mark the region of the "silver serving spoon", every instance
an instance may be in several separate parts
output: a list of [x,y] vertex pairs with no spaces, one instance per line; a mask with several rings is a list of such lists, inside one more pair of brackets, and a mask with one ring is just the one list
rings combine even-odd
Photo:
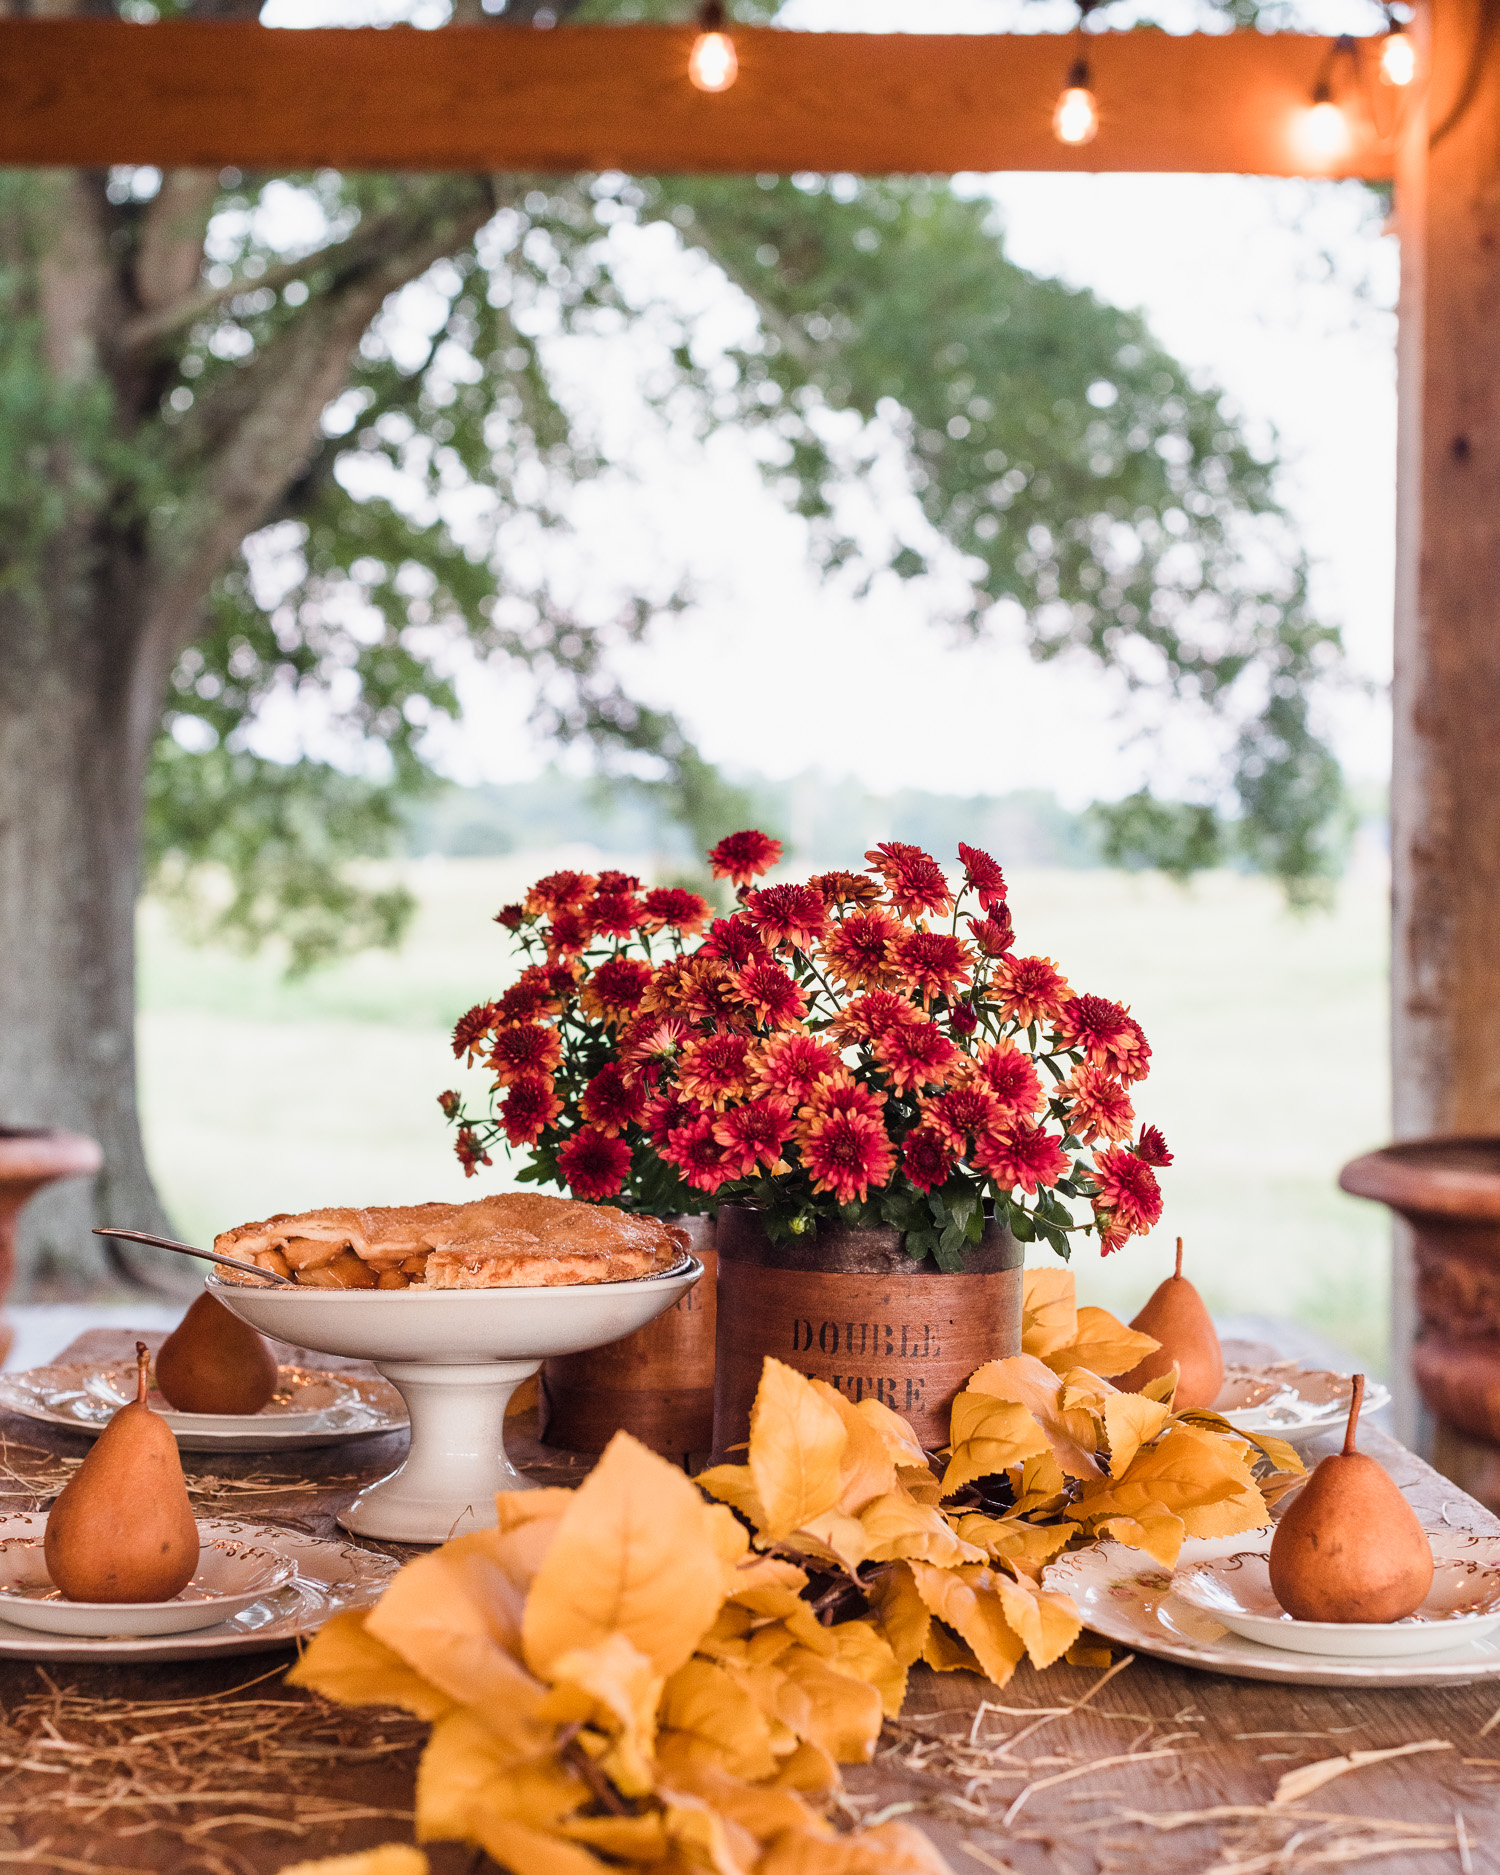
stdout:
[[295,1280],[257,1265],[147,1233],[110,1227],[94,1227],[94,1234],[109,1238],[140,1243],[162,1248],[237,1270],[256,1277],[267,1283],[285,1286],[296,1286]]

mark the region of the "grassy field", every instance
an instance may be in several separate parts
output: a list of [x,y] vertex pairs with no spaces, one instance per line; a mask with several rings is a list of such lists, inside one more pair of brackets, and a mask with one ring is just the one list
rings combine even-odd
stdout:
[[[1153,1074],[1138,1091],[1137,1111],[1161,1126],[1178,1158],[1163,1179],[1168,1204],[1160,1230],[1103,1262],[1086,1247],[1076,1257],[1080,1296],[1130,1314],[1169,1266],[1171,1236],[1186,1237],[1192,1273],[1216,1310],[1293,1316],[1383,1365],[1388,1284],[1385,1214],[1337,1193],[1338,1166],[1388,1135],[1385,884],[1372,874],[1347,880],[1332,915],[1296,919],[1266,882],[1216,874],[1184,892],[1160,879],[1089,871],[1016,872],[1011,900],[1023,949],[1052,955],[1074,984],[1130,1003],[1154,1046]],[[499,988],[509,974],[505,936],[489,921],[495,908],[562,856],[535,853],[498,860],[419,860],[403,868],[422,909],[402,952],[361,957],[296,985],[282,981],[273,962],[183,946],[154,905],[143,912],[141,1050],[147,1143],[166,1201],[193,1240],[245,1219],[326,1202],[399,1202],[477,1194],[503,1180],[503,1167],[465,1186],[436,1105],[436,1093],[459,1082],[446,1035],[456,1014]]]

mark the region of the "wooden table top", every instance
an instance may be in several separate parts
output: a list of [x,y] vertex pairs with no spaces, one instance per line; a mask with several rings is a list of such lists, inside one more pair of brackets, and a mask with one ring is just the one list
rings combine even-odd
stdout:
[[[887,1727],[874,1765],[846,1768],[850,1816],[906,1815],[932,1835],[959,1875],[1010,1869],[1025,1875],[1268,1875],[1378,1861],[1383,1871],[1456,1869],[1463,1875],[1500,1868],[1500,1685],[1394,1691],[1294,1688],[1205,1674],[1117,1652],[1111,1673],[1059,1666],[1040,1676],[1024,1665],[1002,1694],[975,1676],[914,1671],[905,1717]],[[281,1683],[286,1651],[175,1665],[48,1667],[0,1661],[0,1864],[86,1875],[266,1875],[291,1862],[410,1838],[414,1771],[426,1727],[389,1713],[335,1710]],[[404,1434],[287,1456],[183,1454],[202,1508],[333,1535],[336,1512],[360,1487],[400,1462]],[[1387,1466],[1428,1525],[1500,1533],[1500,1521],[1382,1433],[1368,1432],[1361,1444]],[[83,1437],[0,1412],[0,1468],[10,1509],[26,1508],[26,1480],[88,1447]],[[1426,1745],[1429,1749],[1367,1763],[1290,1806],[1271,1802],[1284,1772],[1335,1756]],[[516,1421],[507,1434],[513,1458],[542,1483],[577,1482],[591,1461],[546,1450]],[[116,1329],[84,1334],[59,1358],[121,1359],[136,1337]],[[459,1844],[430,1849],[435,1875],[471,1875],[492,1865]]]

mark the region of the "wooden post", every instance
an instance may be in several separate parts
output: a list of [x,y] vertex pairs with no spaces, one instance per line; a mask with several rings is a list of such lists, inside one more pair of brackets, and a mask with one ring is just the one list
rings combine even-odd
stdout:
[[[1439,1135],[1500,1135],[1500,196],[1500,48],[1495,31],[1496,0],[1433,0],[1430,15],[1431,82],[1426,113],[1416,112],[1398,164],[1397,205],[1404,272],[1400,313],[1397,562],[1392,806],[1394,1127],[1397,1139]],[[1395,1356],[1403,1439],[1426,1444],[1431,1435],[1409,1386],[1409,1353],[1418,1325],[1408,1228],[1397,1225]],[[1445,1464],[1465,1470],[1464,1454],[1444,1452]]]

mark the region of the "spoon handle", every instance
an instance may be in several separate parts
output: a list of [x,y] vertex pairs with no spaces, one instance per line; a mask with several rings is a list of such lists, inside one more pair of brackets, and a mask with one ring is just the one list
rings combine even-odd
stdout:
[[140,1243],[166,1249],[256,1276],[265,1282],[287,1286],[296,1286],[294,1280],[254,1264],[147,1233],[110,1227],[94,1227],[94,1234],[109,1238]]

